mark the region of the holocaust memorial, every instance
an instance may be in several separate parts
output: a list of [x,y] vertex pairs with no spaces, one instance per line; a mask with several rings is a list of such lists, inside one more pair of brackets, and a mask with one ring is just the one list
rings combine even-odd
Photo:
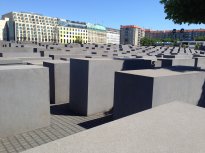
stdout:
[[6,152],[43,153],[66,153],[70,152],[75,153],[85,153],[90,152],[109,153],[132,152],[136,150],[141,153],[148,152],[164,153],[165,152],[189,152],[198,153],[205,151],[205,143],[204,139],[205,131],[205,112],[204,108],[205,104],[205,51],[194,49],[181,47],[159,46],[143,46],[111,44],[84,44],[72,43],[68,44],[48,43],[41,43],[1,41],[0,48],[0,153]]

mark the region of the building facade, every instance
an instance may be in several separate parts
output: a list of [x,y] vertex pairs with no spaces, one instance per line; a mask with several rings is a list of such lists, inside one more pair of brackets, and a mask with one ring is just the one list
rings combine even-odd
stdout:
[[120,44],[129,44],[133,45],[140,46],[140,42],[141,38],[143,38],[145,35],[145,30],[142,28],[138,26],[132,25],[128,25],[126,26],[121,26],[120,31]]
[[119,44],[120,42],[120,30],[111,28],[106,28],[106,32],[107,30],[106,34],[107,38],[106,37],[107,41],[107,44]]
[[9,18],[5,18],[4,20],[0,20],[0,40],[7,40],[7,23],[9,20]]
[[96,24],[87,23],[86,26],[87,24],[88,38],[88,43],[104,44],[108,43],[107,42],[106,28],[104,26]]
[[7,21],[8,33],[8,40],[20,41],[43,42],[56,42],[65,44],[69,43],[73,43],[77,41],[77,40],[83,43],[93,43],[106,44],[107,42],[107,36],[106,29],[105,27],[101,25],[82,22],[71,21],[62,19],[49,17],[34,13],[24,12],[9,12],[11,13],[4,14],[1,19],[9,18],[9,21]]
[[57,29],[58,23],[58,19],[56,18],[47,17],[39,14],[34,13],[20,12],[10,12],[10,13],[3,15],[2,18],[9,18],[9,31],[10,35],[9,36],[10,40],[21,41],[43,42],[58,42],[58,32],[57,34],[58,27]]
[[196,29],[184,30],[182,33],[181,30],[176,30],[176,33],[173,33],[173,30],[154,30],[146,29],[145,32],[145,37],[152,38],[162,39],[171,38],[184,41],[191,41],[195,40],[195,38],[200,37],[202,37],[200,36],[205,37],[205,29]]
[[83,43],[87,43],[88,41],[88,33],[87,29],[86,24],[85,22],[79,22],[66,20],[60,19],[59,22],[58,32],[59,36],[59,43],[66,44],[71,43],[75,43],[77,40]]

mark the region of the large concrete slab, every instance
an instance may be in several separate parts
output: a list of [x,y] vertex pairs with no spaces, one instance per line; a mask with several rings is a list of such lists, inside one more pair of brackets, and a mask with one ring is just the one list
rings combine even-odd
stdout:
[[194,68],[195,64],[195,59],[187,59],[189,58],[185,59],[186,58],[182,59],[176,59],[178,58],[174,59],[176,58],[168,59],[163,58],[158,60],[161,61],[162,65],[162,67],[177,66],[193,66]]
[[15,58],[8,58],[0,57],[0,65],[14,65],[23,64],[23,61],[21,59]]
[[151,68],[155,68],[152,60],[139,59],[119,58],[112,59],[106,58],[80,58],[78,59],[71,59],[70,88],[70,102],[71,108],[75,111],[84,115],[90,115],[96,113],[105,112],[111,110],[113,106],[114,82],[114,75],[115,71],[124,70],[146,69]]
[[30,66],[24,65],[26,66],[1,66],[0,69],[0,129],[0,138],[28,131],[46,126],[48,126],[50,121],[49,104],[49,82],[48,69],[43,67],[35,66]]
[[139,113],[123,118],[83,132],[58,140],[49,143],[29,150],[22,153],[43,153],[47,152],[52,153],[66,153],[70,152],[75,153],[88,153],[92,152],[103,153],[205,153],[205,119],[205,112],[204,108],[199,108],[199,107],[183,103],[175,102],[164,105]]
[[40,53],[25,52],[0,52],[0,57],[40,57]]
[[203,87],[205,79],[205,72],[201,71],[194,71],[193,69],[185,67],[172,67],[174,68],[166,69],[146,70],[126,71],[116,72],[115,79],[114,107],[114,118],[118,118],[133,114],[153,107],[173,101],[177,100],[184,101],[191,104],[198,105],[203,92]]
[[197,67],[200,68],[205,69],[205,57],[197,57],[199,58],[195,58]]
[[57,54],[49,54],[49,58],[50,57],[54,60],[60,60],[62,58],[81,58],[82,56],[82,58],[86,56],[87,55],[75,54],[68,54],[70,53],[64,54],[59,54],[55,53]]
[[44,61],[42,65],[49,68],[50,89],[50,98],[51,104],[57,104],[68,103],[69,101],[69,97],[70,79],[70,62],[59,60],[53,60],[49,61]]
[[116,60],[101,58],[83,58],[79,59],[71,59],[70,72],[70,105],[73,110],[83,115],[89,115],[101,112],[105,112],[110,110],[113,106],[114,83],[114,72],[122,69],[123,62],[120,60]]

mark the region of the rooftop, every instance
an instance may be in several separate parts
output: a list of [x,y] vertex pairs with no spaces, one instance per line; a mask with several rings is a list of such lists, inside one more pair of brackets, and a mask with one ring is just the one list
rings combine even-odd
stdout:
[[133,28],[144,29],[136,25],[121,25],[121,28],[124,28],[122,29],[127,28]]

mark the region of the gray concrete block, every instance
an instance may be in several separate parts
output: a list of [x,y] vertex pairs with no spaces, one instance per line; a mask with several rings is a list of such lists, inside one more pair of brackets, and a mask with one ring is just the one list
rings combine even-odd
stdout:
[[18,59],[20,59],[24,61],[28,61],[29,59],[29,61],[34,60],[52,60],[52,58],[48,57],[18,57]]
[[197,67],[200,67],[204,69],[205,67],[205,57],[197,57],[199,58],[194,58],[196,59],[196,63]]
[[157,63],[159,62],[152,59],[140,59],[120,57],[116,57],[112,59],[117,60],[121,60],[123,62],[122,69],[123,70],[132,70],[147,69],[151,69],[159,66],[160,64]]
[[123,61],[117,60],[107,59],[95,58],[97,59],[91,58],[84,58],[80,59],[71,59],[70,72],[70,105],[73,110],[83,115],[89,115],[101,112],[105,112],[110,110],[113,106],[114,83],[114,72],[122,69]]
[[23,64],[23,61],[21,59],[15,58],[8,58],[0,57],[0,65],[14,65]]
[[183,103],[176,102],[156,107],[156,108],[139,113],[93,128],[89,130],[54,141],[29,150],[22,153],[43,153],[47,152],[52,153],[66,153],[70,152],[75,153],[87,153],[91,152],[104,153],[205,153],[205,141],[204,143],[205,135],[205,109]]
[[58,104],[67,103],[69,102],[69,98],[70,74],[70,62],[59,60],[54,60],[50,61],[44,61],[42,65],[49,68],[50,87],[50,98],[51,104]]
[[30,66],[24,65],[22,66],[1,66],[0,69],[0,118],[0,137],[4,137],[9,136],[28,131],[43,127],[48,126],[50,122],[49,94],[49,88],[48,69],[43,67],[35,66]]
[[70,82],[70,105],[73,110],[84,115],[89,115],[97,113],[104,112],[111,110],[113,106],[114,82],[114,75],[115,71],[124,70],[129,70],[144,69],[153,68],[153,61],[151,60],[138,59],[118,58],[113,59],[105,58],[82,58],[78,59],[71,59]]
[[86,55],[76,54],[50,54],[49,57],[50,57],[54,60],[60,60],[62,58],[80,58],[85,56]]
[[185,59],[177,59],[173,58],[171,59],[161,58],[163,59],[158,59],[160,62],[161,60],[162,66],[163,67],[178,66],[193,66],[194,68],[195,63],[195,59],[187,59],[189,58]]
[[25,52],[0,52],[0,57],[40,57],[40,53]]
[[184,101],[191,104],[198,105],[203,91],[203,86],[205,79],[205,72],[200,71],[196,71],[186,68],[174,68],[170,69],[145,70],[127,71],[116,72],[115,79],[114,107],[114,118],[120,118],[129,115],[163,104],[173,101],[177,100]]
[[27,60],[29,61],[24,61],[25,64],[30,65],[34,65],[43,66],[43,62],[46,61],[53,61],[51,60]]
[[182,59],[180,58],[184,59],[185,58],[190,59],[194,56],[193,55],[181,54],[182,55],[178,54],[176,55],[165,55],[162,57],[167,58],[171,58]]

